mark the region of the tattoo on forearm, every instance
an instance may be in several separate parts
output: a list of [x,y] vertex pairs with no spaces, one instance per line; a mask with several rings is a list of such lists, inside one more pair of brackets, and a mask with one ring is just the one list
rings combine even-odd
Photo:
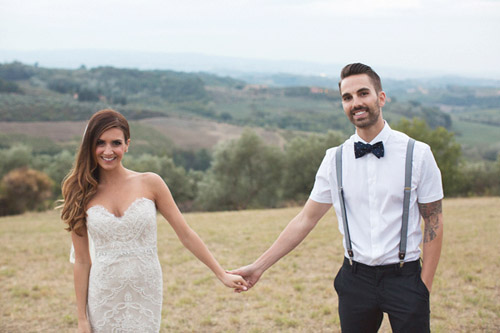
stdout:
[[430,242],[437,237],[437,231],[439,227],[439,216],[442,212],[442,202],[443,201],[439,200],[431,203],[422,204],[418,204],[420,212],[423,218],[425,223],[424,234],[424,243]]

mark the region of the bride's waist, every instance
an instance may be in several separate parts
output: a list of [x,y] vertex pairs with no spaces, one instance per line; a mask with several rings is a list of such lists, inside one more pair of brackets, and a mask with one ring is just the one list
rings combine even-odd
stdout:
[[157,246],[146,246],[144,247],[140,247],[120,248],[119,249],[113,248],[105,248],[99,249],[98,247],[95,251],[95,255],[97,258],[111,256],[126,256],[144,254],[152,254],[157,255]]

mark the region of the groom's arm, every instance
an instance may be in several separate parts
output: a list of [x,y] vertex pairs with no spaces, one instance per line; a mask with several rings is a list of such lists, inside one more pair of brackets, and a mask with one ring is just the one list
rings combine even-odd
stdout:
[[418,204],[420,212],[423,218],[425,224],[423,242],[423,259],[421,276],[424,283],[427,287],[429,292],[431,292],[434,277],[440,257],[443,238],[443,226],[442,199],[434,202],[422,204]]
[[250,288],[258,281],[260,277],[266,270],[301,243],[302,241],[317,224],[317,223],[326,213],[332,205],[330,204],[319,203],[309,199],[299,214],[293,218],[268,250],[267,250],[252,264],[230,272],[244,277],[249,283]]
[[305,239],[305,238],[316,225],[319,220],[324,216],[331,206],[331,204],[318,203],[310,199],[309,199],[299,214],[293,218],[287,226],[282,232],[272,246],[259,257],[254,264],[257,270],[264,272],[280,259],[291,251]]

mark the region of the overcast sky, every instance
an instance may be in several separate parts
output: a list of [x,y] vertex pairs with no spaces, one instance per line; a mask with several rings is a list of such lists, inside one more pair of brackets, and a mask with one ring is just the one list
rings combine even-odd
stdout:
[[437,70],[452,74],[500,79],[500,0],[308,0],[180,0],[176,1],[160,0],[0,0],[0,50],[95,49],[157,52],[190,53],[276,60],[297,60],[328,63],[364,62],[375,67],[386,66],[416,70]]

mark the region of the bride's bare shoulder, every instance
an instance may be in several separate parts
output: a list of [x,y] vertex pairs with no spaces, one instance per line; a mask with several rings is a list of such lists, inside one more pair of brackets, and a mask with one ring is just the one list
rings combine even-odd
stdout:
[[128,172],[128,176],[127,176],[130,180],[147,181],[155,181],[161,180],[161,178],[158,174],[151,172],[139,172],[132,170],[127,170]]
[[153,187],[160,186],[165,184],[162,178],[158,174],[151,172],[145,172],[143,173],[137,173],[136,178],[141,181],[140,182],[149,187]]
[[157,194],[162,192],[163,187],[165,187],[165,183],[163,179],[157,174],[152,172],[138,172],[129,170],[128,180],[129,184],[140,192],[142,196],[149,198],[154,201],[154,198],[156,198]]

